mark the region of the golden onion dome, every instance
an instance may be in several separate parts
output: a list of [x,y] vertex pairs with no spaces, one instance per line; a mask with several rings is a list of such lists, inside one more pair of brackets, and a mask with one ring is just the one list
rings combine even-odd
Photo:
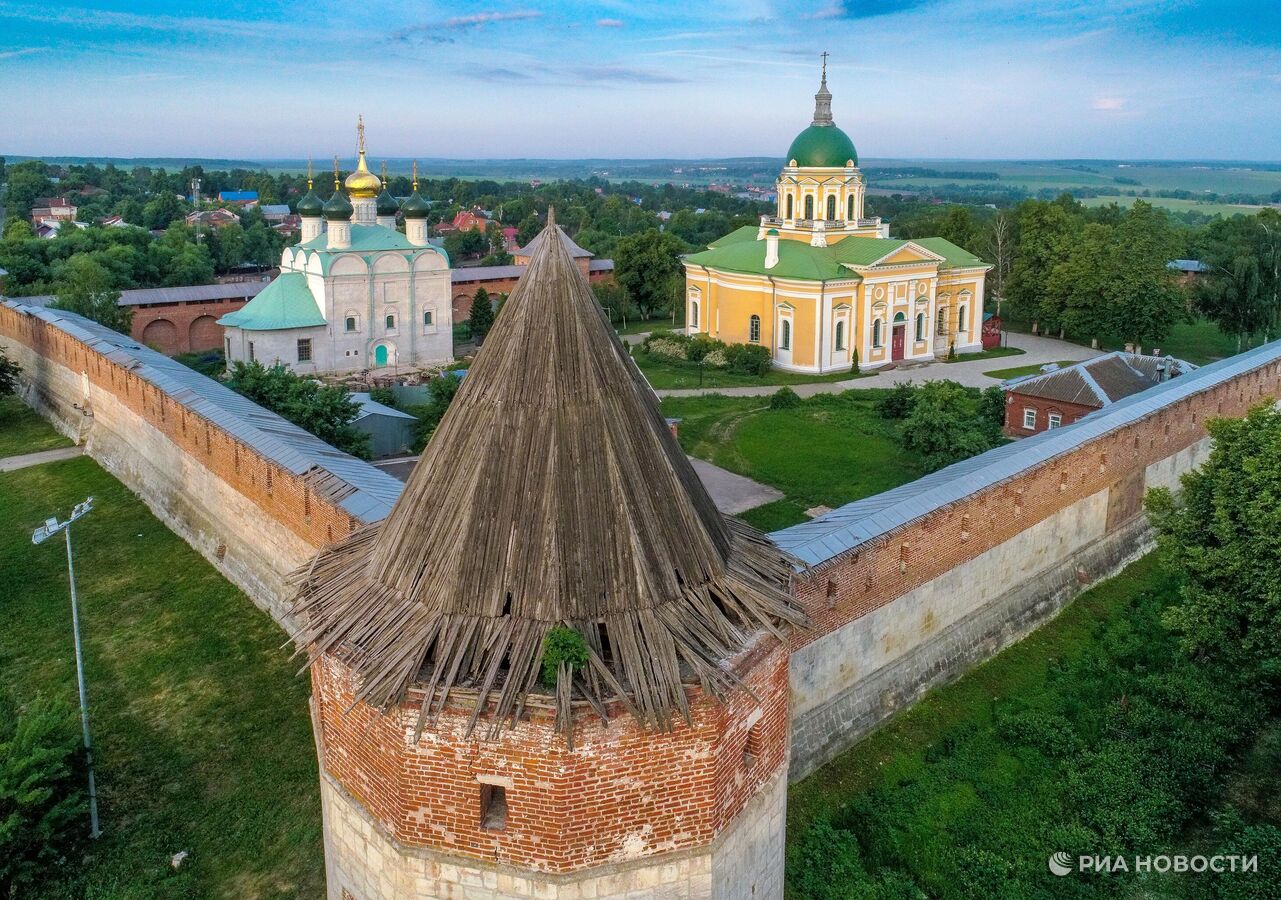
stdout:
[[344,185],[349,195],[353,198],[376,198],[382,189],[382,183],[378,176],[371,172],[368,167],[364,150],[359,151],[357,168],[345,180]]

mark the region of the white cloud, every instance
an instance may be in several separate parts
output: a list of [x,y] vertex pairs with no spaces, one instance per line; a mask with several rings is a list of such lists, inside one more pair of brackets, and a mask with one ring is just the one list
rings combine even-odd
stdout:
[[1101,111],[1117,112],[1125,109],[1127,102],[1127,98],[1117,97],[1097,97],[1092,104],[1092,108]]
[[615,18],[601,18],[596,21],[596,26],[604,28],[622,28],[625,24],[623,20]]

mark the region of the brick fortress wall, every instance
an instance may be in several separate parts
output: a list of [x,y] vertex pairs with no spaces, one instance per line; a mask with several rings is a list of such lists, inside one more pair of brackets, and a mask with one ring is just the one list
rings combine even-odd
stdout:
[[146,502],[148,507],[287,629],[285,575],[325,545],[363,525],[318,491],[311,475],[299,476],[273,463],[135,372],[42,319],[0,305],[0,341],[23,368],[26,399]]
[[794,590],[814,625],[790,640],[793,728],[791,778],[807,775],[931,687],[955,677],[1035,629],[1089,584],[1115,573],[1151,547],[1151,535],[1142,511],[1145,490],[1160,486],[1177,488],[1179,475],[1197,466],[1211,450],[1205,427],[1208,418],[1243,416],[1251,406],[1281,395],[1281,341],[1249,371],[1162,406],[1137,420],[1086,440],[1071,449],[952,504],[937,507],[899,529],[850,548],[798,575]]

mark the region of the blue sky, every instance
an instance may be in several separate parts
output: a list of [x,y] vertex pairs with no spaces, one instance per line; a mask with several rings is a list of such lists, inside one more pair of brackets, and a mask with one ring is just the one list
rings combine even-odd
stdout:
[[1061,0],[707,0],[688,2],[331,2],[147,0],[51,3],[0,0],[0,154],[282,157],[350,155],[354,117],[365,114],[373,156],[474,157],[655,157],[780,156],[811,114],[820,50],[829,50],[835,118],[868,157],[985,158],[1071,157],[1281,159],[1281,10],[1272,3]]

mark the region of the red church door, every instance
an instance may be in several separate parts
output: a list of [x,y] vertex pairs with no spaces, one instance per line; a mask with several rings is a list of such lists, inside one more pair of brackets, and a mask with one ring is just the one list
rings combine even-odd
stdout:
[[905,336],[906,324],[897,324],[893,326],[891,356],[892,360],[896,361],[904,358]]

